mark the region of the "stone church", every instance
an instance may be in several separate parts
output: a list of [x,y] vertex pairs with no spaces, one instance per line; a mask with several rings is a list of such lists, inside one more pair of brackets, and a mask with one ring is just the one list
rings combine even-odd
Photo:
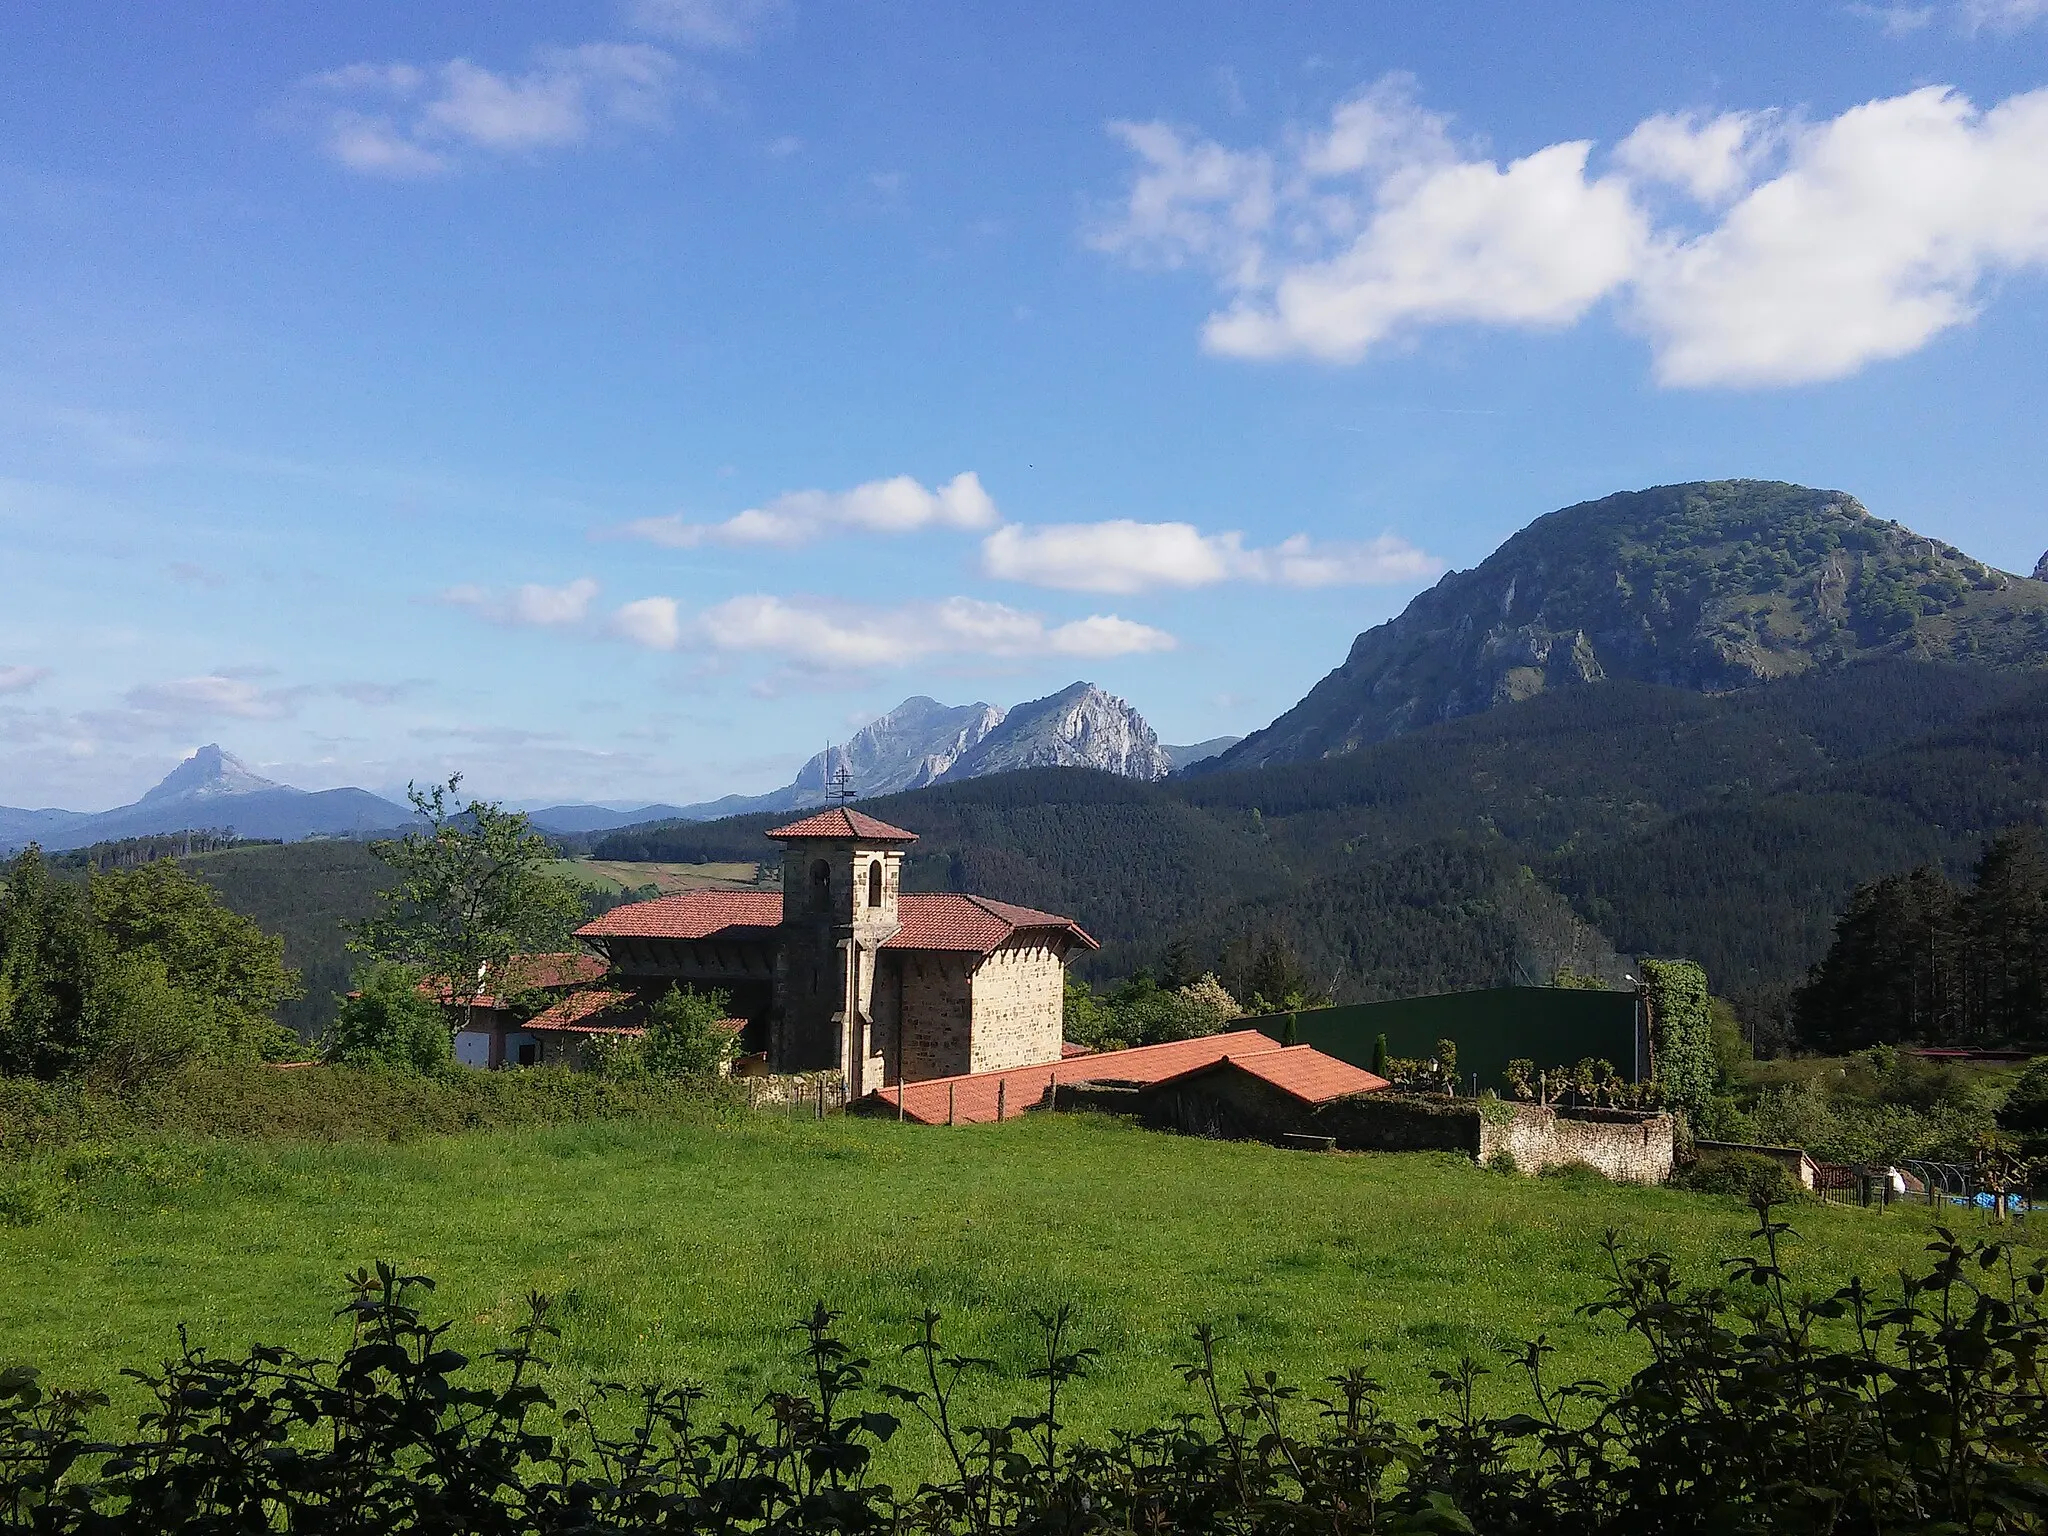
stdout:
[[1073,919],[978,896],[900,891],[902,860],[917,835],[847,807],[836,807],[767,832],[784,847],[782,892],[710,891],[685,893],[620,907],[579,929],[578,937],[608,960],[616,980],[649,990],[673,982],[726,992],[735,1015],[747,1019],[746,1048],[764,1052],[770,1071],[793,1072],[839,1069],[850,1100],[895,1084],[1057,1062],[1061,1059],[1065,964],[1070,956],[1098,945]]

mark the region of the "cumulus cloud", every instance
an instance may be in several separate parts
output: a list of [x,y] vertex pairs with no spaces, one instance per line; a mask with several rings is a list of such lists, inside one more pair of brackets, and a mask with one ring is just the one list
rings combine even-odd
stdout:
[[961,597],[882,608],[754,594],[728,599],[684,620],[673,598],[651,598],[627,605],[613,616],[614,631],[654,650],[692,649],[738,655],[763,655],[793,664],[834,671],[885,668],[935,656],[956,655],[1009,659],[1051,656],[1096,659],[1173,649],[1177,641],[1168,633],[1115,615],[1097,615],[1061,624],[1002,604]]
[[690,548],[705,544],[795,547],[839,531],[901,534],[936,528],[974,531],[995,525],[999,512],[974,472],[969,470],[930,490],[908,475],[868,482],[843,492],[808,490],[786,493],[757,508],[749,508],[719,523],[694,523],[678,514],[637,520],[618,530],[621,534],[672,548]]
[[[1772,111],[1650,117],[1602,157],[1589,140],[1557,143],[1503,163],[1455,143],[1445,119],[1418,108],[1406,81],[1390,80],[1338,106],[1323,130],[1289,133],[1277,149],[1233,150],[1159,123],[1110,125],[1139,160],[1124,200],[1090,238],[1098,248],[1142,265],[1201,264],[1222,283],[1226,301],[1205,323],[1204,344],[1219,355],[1355,362],[1406,334],[1449,323],[1536,329],[1570,326],[1607,300],[1652,343],[1659,379],[1673,385],[1780,385],[1842,377],[1875,360],[1902,355],[1974,317],[1997,276],[2048,263],[2048,90],[2017,95],[1985,111],[1940,85],[1865,104],[1824,122],[1802,122]],[[2038,0],[1998,0],[2008,19]]]
[[1267,549],[1247,548],[1240,532],[1206,534],[1184,522],[1146,523],[1122,519],[1093,523],[999,528],[983,542],[983,569],[992,577],[1067,590],[1129,594],[1154,588],[1195,588],[1234,579],[1302,587],[1389,583],[1426,578],[1442,571],[1442,562],[1389,533],[1370,541],[1319,544],[1300,534]]
[[508,594],[500,594],[472,585],[460,585],[442,591],[440,601],[470,611],[498,624],[539,627],[558,627],[581,623],[600,587],[595,580],[584,576],[557,588],[535,583],[523,584]]
[[187,719],[226,718],[257,720],[279,719],[291,713],[305,688],[266,689],[250,676],[227,673],[215,673],[138,686],[125,695],[130,707],[146,714]]
[[531,153],[581,144],[606,127],[660,127],[679,80],[678,60],[662,49],[638,43],[594,42],[577,46],[538,48],[525,72],[498,72],[461,57],[429,68],[407,63],[349,65],[309,78],[307,89],[331,103],[324,117],[323,142],[330,156],[352,171],[398,177],[431,176],[454,170],[470,155]]
[[26,692],[50,676],[50,668],[20,664],[0,664],[0,695]]

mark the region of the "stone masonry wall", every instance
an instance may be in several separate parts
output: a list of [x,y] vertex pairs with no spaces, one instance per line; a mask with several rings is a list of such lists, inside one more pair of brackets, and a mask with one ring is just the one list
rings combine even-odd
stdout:
[[1612,1180],[1661,1185],[1672,1173],[1674,1150],[1674,1123],[1670,1115],[1643,1115],[1593,1109],[1563,1109],[1495,1102],[1481,1115],[1478,1156],[1483,1164],[1506,1152],[1522,1173],[1537,1173],[1546,1168],[1577,1162],[1591,1166]]
[[902,1073],[907,1082],[970,1072],[973,999],[972,956],[926,951],[899,953],[891,958],[900,969],[901,985]]
[[972,1070],[979,1072],[1058,1062],[1061,1058],[1065,970],[1057,952],[1047,944],[1026,942],[1002,946],[982,961],[972,978]]

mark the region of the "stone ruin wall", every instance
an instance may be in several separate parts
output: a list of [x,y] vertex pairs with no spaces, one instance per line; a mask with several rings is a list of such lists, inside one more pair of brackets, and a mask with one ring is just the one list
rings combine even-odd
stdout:
[[1572,1163],[1587,1164],[1614,1181],[1661,1185],[1671,1177],[1674,1159],[1674,1120],[1668,1115],[1643,1115],[1611,1110],[1553,1108],[1496,1102],[1480,1114],[1478,1159],[1487,1164],[1506,1152],[1520,1172],[1530,1174]]

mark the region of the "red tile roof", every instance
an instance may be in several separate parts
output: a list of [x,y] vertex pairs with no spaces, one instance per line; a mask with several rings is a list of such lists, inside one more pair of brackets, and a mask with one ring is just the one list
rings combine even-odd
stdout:
[[1388,1080],[1305,1045],[1245,1054],[1234,1052],[1218,1060],[1192,1068],[1158,1084],[1193,1079],[1209,1073],[1235,1070],[1259,1078],[1305,1104],[1318,1104],[1350,1094],[1381,1091],[1391,1086]]
[[[594,988],[571,993],[528,1021],[524,1028],[538,1030],[564,1029],[582,1032],[614,1032],[624,1030],[623,1021],[602,1025],[589,1022],[596,1016],[621,1005],[635,1001],[635,993]],[[634,1028],[629,1031],[635,1034],[644,1033],[642,1029]]]
[[[884,942],[883,948],[988,954],[1018,933],[1039,930],[1061,931],[1091,950],[1100,946],[1070,918],[987,898],[949,893],[907,893],[899,899],[900,930]],[[700,891],[669,896],[619,907],[577,930],[580,938],[630,937],[695,940],[737,929],[771,930],[782,921],[782,899],[780,893]],[[757,932],[732,937],[767,937]]]
[[[995,1120],[1000,1084],[1006,1115],[1020,1114],[1028,1106],[1041,1103],[1050,1085],[1092,1082],[1151,1084],[1216,1062],[1226,1056],[1245,1058],[1285,1048],[1258,1031],[1237,1031],[1226,1034],[1067,1058],[1062,1062],[908,1083],[901,1090],[903,1118],[927,1124],[945,1124],[950,1107],[955,1123],[977,1123]],[[895,1113],[900,1090],[892,1087],[870,1094],[863,1102],[882,1114]]]
[[[600,980],[609,970],[605,959],[585,951],[566,952],[510,956],[504,964],[485,974],[485,991],[474,1000],[477,1007],[493,1009],[503,1007],[510,996],[526,990],[567,988]],[[444,1002],[450,998],[447,978],[436,976],[423,979],[419,990]]]
[[874,842],[915,842],[916,834],[842,805],[802,818],[795,822],[767,831],[764,835],[770,839],[789,840],[823,839]]
[[642,937],[695,940],[736,928],[772,929],[782,921],[782,898],[778,891],[693,891],[617,907],[577,930],[578,937]]
[[1062,930],[1091,950],[1100,947],[1073,919],[983,897],[950,893],[904,893],[899,899],[900,930],[884,942],[883,948],[952,951],[987,954],[1022,930]]

